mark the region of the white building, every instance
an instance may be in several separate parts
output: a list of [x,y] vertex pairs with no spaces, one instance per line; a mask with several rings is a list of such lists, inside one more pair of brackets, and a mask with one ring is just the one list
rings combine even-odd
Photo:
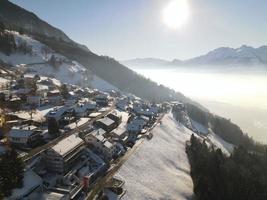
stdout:
[[46,151],[45,155],[46,159],[47,167],[48,170],[62,174],[66,173],[77,161],[80,158],[85,147],[84,142],[81,138],[74,134],[73,134],[62,140],[48,150]]

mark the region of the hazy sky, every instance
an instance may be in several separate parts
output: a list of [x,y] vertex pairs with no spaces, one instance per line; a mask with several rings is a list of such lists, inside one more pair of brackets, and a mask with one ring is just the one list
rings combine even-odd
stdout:
[[167,59],[184,59],[203,54],[212,49],[222,46],[238,47],[244,44],[251,45],[256,47],[267,44],[267,0],[188,0],[191,15],[187,22],[180,28],[176,30],[171,29],[163,23],[162,11],[171,0],[61,0],[13,0],[11,1],[35,13],[41,18],[53,25],[63,30],[69,37],[78,42],[87,45],[89,49],[98,54],[110,56],[120,60],[124,59],[140,57],[155,57]]

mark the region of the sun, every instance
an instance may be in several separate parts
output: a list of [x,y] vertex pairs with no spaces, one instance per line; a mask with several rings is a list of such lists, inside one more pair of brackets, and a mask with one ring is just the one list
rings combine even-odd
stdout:
[[190,15],[190,10],[188,2],[188,0],[171,0],[169,4],[163,9],[163,20],[166,25],[170,28],[173,29],[177,29],[183,26],[187,22]]

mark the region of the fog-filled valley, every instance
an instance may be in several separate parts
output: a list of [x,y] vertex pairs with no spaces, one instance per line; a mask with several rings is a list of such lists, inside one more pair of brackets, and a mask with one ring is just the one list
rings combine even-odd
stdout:
[[267,70],[261,67],[218,67],[214,68],[210,67],[173,67],[171,66],[165,67],[139,66],[137,67],[130,67],[130,68],[147,77],[161,84],[163,84],[177,91],[179,91],[191,98],[198,101],[212,112],[227,118],[241,126],[241,128],[256,140],[260,142],[267,143],[267,125],[265,120],[267,119],[267,104],[266,100],[267,96]]

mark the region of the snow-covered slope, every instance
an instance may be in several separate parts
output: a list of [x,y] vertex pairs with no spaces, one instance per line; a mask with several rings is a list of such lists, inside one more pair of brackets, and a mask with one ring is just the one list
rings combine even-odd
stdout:
[[[66,83],[84,86],[91,86],[95,88],[103,90],[114,89],[115,87],[102,79],[96,76],[82,65],[75,61],[70,60],[62,55],[55,52],[51,49],[38,41],[33,39],[26,35],[21,35],[16,32],[9,32],[14,35],[15,40],[17,47],[25,42],[27,46],[32,48],[32,53],[25,53],[17,51],[8,56],[0,52],[0,60],[10,64],[18,67],[25,66],[25,70],[26,69],[32,73],[36,74],[55,78],[59,80],[64,83]],[[52,66],[50,60],[51,56],[54,56],[57,62],[57,66]]]
[[192,198],[193,192],[193,184],[190,175],[190,167],[185,150],[185,142],[190,139],[192,132],[180,124],[178,124],[171,114],[167,114],[163,119],[161,125],[156,126],[153,131],[154,137],[149,141],[145,141],[137,151],[129,159],[122,167],[117,175],[121,177],[126,181],[125,185],[127,192],[123,199],[131,200],[154,199],[183,200]]
[[229,155],[233,152],[234,146],[234,145],[229,143],[224,140],[219,136],[213,133],[212,133],[207,136],[208,141],[207,139],[208,143],[209,142],[217,148],[221,149],[224,154],[228,156],[231,156]]

